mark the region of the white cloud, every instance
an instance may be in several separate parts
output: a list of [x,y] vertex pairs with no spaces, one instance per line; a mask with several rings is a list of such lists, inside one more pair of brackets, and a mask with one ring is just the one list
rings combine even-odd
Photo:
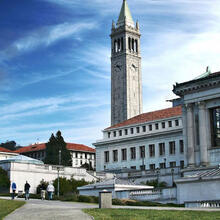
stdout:
[[74,34],[79,33],[82,31],[91,29],[97,27],[97,24],[93,22],[87,22],[83,23],[65,23],[47,27],[45,27],[41,29],[28,34],[29,35],[25,37],[14,42],[13,46],[19,51],[27,51],[32,50],[41,45],[46,46],[48,46],[54,43],[59,40],[72,36]]

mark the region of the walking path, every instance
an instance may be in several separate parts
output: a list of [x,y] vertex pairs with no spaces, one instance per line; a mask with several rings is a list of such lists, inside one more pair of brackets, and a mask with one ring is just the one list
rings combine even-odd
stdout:
[[[94,219],[83,212],[82,213],[82,209],[89,208],[98,208],[98,205],[96,204],[79,203],[73,202],[50,201],[47,200],[43,201],[35,199],[30,199],[32,200],[28,200],[24,206],[16,210],[5,218],[4,220],[40,220],[38,219],[45,220],[67,220],[71,219],[78,220],[89,220]],[[150,210],[148,209],[159,210],[180,210],[185,211],[189,210],[198,211],[220,211],[219,207],[215,209],[213,208],[186,208],[164,207],[151,207],[131,206],[113,206],[113,208],[134,209],[143,209]],[[8,197],[0,197],[2,199],[11,199]],[[24,201],[24,199],[15,199],[20,200]]]
[[[68,220],[72,219],[77,220],[89,220],[93,219],[93,218],[83,212],[82,209],[87,208],[96,208],[99,206],[98,205],[83,203],[66,202],[56,201],[52,201],[44,200],[44,201],[33,199],[35,200],[31,199],[27,201],[25,205],[18,209],[13,212],[4,218],[4,220],[40,220]],[[18,200],[23,200],[24,202],[24,199],[15,199]],[[2,197],[2,199],[7,199],[3,197]]]

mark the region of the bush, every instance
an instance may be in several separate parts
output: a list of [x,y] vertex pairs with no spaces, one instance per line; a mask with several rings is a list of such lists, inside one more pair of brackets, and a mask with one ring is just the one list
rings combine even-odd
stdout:
[[7,171],[3,170],[0,166],[0,189],[2,188],[6,188],[4,189],[9,188],[10,188],[10,181],[7,174]]
[[155,188],[159,187],[163,188],[161,187],[167,187],[167,183],[163,181],[164,182],[159,182],[159,184],[157,178],[156,180],[152,180],[144,182],[141,182],[141,184],[150,186],[154,186]]
[[[71,195],[75,193],[75,194],[78,193],[77,187],[79,187],[90,184],[90,182],[86,182],[84,179],[80,180],[75,180],[74,178],[68,179],[61,177],[60,179],[59,177],[60,191],[60,195]],[[55,179],[54,181],[55,193],[57,193],[58,183],[58,179]]]
[[79,195],[78,198],[78,202],[82,202],[91,203],[95,203],[94,199],[92,198],[94,197],[89,196]]
[[37,194],[40,194],[41,192],[41,190],[46,190],[48,185],[50,184],[42,179],[40,183],[37,187]]

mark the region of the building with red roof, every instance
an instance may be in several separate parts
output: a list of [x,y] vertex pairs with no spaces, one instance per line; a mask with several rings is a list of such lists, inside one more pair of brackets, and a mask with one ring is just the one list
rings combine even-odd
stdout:
[[[95,149],[82,144],[71,143],[67,143],[66,148],[71,152],[72,158],[72,166],[75,167],[79,167],[86,163],[90,165],[91,168],[95,168]],[[46,154],[46,144],[44,143],[37,143],[26,147],[23,147],[15,151],[17,153],[33,158],[44,161]]]
[[103,139],[93,144],[96,146],[96,167],[97,171],[107,170],[115,172],[119,170],[129,169],[136,170],[155,170],[156,168],[179,167],[184,167],[185,159],[185,149],[182,130],[183,126],[182,117],[182,106],[176,106],[174,107],[141,114],[107,128],[103,132]]

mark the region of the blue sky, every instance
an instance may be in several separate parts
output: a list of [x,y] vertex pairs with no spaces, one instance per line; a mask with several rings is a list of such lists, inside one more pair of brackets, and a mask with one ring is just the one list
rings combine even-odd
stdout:
[[[21,0],[17,1],[9,0],[2,0],[0,4],[0,143],[9,140],[14,140],[19,144],[25,146],[31,143],[48,141],[51,133],[60,129],[66,141],[90,145],[102,136],[101,130],[109,126],[110,122],[110,34],[112,19],[117,20],[123,0]],[[134,20],[139,20],[142,35],[141,43],[144,112],[171,106],[165,100],[173,98],[172,85],[176,82],[181,82],[192,79],[204,72],[207,65],[211,66],[211,71],[220,71],[220,46],[219,42],[220,36],[220,0],[137,0],[133,1],[127,0]]]

